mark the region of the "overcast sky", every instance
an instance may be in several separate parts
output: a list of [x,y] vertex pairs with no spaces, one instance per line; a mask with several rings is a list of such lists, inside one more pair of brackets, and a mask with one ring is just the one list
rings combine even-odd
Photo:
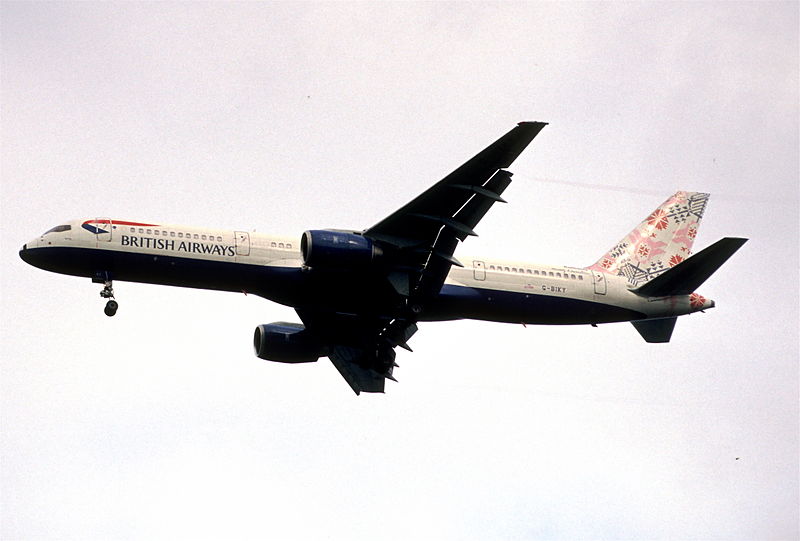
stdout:
[[[798,539],[798,3],[266,3],[1,3],[2,164],[2,438],[0,536],[4,539],[280,538],[291,539]],[[355,396],[328,360],[298,367],[261,361],[252,354],[251,333],[257,324],[298,319],[292,310],[257,297],[115,282],[119,314],[107,319],[97,284],[28,267],[16,254],[23,243],[64,220],[99,216],[297,235],[312,227],[366,228],[394,211],[524,119],[550,122],[512,167],[514,182],[471,238],[456,253],[582,266],[592,263],[678,188],[713,193],[695,247],[702,248],[727,235],[751,239],[701,290],[718,308],[679,319],[670,345],[645,344],[630,324],[564,328],[460,322],[422,324],[385,395]]]

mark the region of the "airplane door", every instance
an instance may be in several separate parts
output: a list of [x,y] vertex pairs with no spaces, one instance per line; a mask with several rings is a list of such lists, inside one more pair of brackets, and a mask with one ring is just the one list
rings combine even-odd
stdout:
[[605,295],[607,292],[607,284],[604,273],[596,271],[592,271],[594,290],[595,294],[601,295]]
[[485,264],[483,261],[478,261],[473,261],[474,275],[474,279],[477,281],[484,281],[486,277]]
[[236,252],[237,256],[249,256],[250,252],[250,238],[248,232],[237,231],[235,232]]
[[97,218],[95,221],[96,236],[98,242],[107,242],[111,241],[112,237],[112,221],[107,218]]

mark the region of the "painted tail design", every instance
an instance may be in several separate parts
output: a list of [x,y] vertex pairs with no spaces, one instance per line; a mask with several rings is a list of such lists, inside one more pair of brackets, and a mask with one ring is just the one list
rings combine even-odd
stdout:
[[679,191],[669,198],[625,237],[595,263],[588,268],[597,271],[626,277],[629,285],[633,287],[641,286],[688,258],[703,214],[710,195],[706,193]]

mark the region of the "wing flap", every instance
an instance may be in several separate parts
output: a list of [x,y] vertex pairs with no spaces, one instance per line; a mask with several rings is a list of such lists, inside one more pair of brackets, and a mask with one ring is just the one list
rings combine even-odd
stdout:
[[384,393],[385,383],[386,378],[382,375],[371,369],[362,367],[359,363],[363,353],[362,349],[343,346],[335,346],[329,357],[335,367],[358,396],[361,392],[378,393]]

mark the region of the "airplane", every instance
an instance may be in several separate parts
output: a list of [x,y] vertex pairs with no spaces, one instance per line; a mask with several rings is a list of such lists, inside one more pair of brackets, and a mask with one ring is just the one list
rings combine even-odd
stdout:
[[302,323],[278,322],[256,326],[253,339],[255,354],[261,359],[285,363],[305,363],[328,357],[356,394],[384,392],[386,379],[394,380],[397,347],[412,351],[408,344],[421,322],[468,319],[521,324],[592,325],[630,321],[647,343],[669,342],[677,317],[716,306],[695,290],[748,240],[727,236],[692,256],[691,249],[709,197],[708,193],[677,191],[593,264],[583,268],[454,256],[457,245],[475,234],[474,228],[495,203],[505,203],[501,195],[511,182],[509,167],[547,124],[524,121],[413,200],[373,226],[362,230],[308,230],[298,237],[278,237],[240,230],[234,231],[94,217],[64,222],[25,244],[18,254],[29,264],[53,272],[89,278],[102,286],[106,315],[113,316],[119,308],[113,292],[113,280],[248,293],[294,308]]

